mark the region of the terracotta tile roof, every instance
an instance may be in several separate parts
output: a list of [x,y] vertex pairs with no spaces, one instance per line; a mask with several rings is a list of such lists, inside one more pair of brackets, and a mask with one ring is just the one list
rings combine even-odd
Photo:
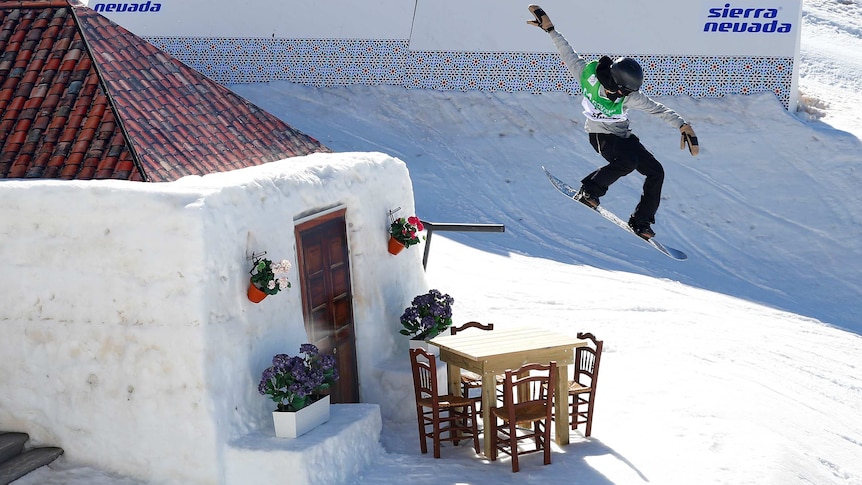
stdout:
[[175,180],[183,176],[231,170],[315,152],[331,151],[318,141],[298,131],[75,0],[0,0],[0,178],[117,179],[158,182]]

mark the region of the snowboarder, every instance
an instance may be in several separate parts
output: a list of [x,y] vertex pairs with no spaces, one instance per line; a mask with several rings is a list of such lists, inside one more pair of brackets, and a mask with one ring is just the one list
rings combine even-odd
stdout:
[[587,62],[571,47],[563,35],[556,31],[550,19],[539,5],[529,5],[528,9],[536,19],[526,21],[548,32],[564,63],[571,73],[579,80],[583,95],[582,104],[586,118],[585,127],[591,146],[609,163],[584,177],[577,199],[591,208],[596,208],[612,183],[635,170],[645,176],[642,196],[628,223],[635,233],[646,240],[656,235],[651,226],[655,221],[655,215],[659,206],[664,174],[663,166],[642,144],[630,129],[627,114],[627,109],[634,108],[659,117],[681,131],[681,149],[687,146],[692,156],[698,155],[699,148],[696,136],[690,124],[673,110],[653,100],[639,91],[643,81],[643,70],[635,60],[629,57],[622,57],[612,60],[605,55],[597,61]]

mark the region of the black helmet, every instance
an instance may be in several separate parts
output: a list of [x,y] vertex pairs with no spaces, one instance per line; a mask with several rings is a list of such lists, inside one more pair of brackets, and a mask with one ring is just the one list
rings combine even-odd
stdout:
[[620,87],[624,94],[636,91],[641,87],[643,80],[643,70],[637,61],[629,57],[619,57],[611,64],[610,69],[611,76],[614,82]]

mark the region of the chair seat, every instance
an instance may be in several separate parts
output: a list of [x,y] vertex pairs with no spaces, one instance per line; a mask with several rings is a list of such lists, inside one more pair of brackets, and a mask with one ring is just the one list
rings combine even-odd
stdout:
[[[450,394],[440,395],[438,399],[440,408],[460,407],[472,405],[471,403],[479,400],[476,398],[472,398],[457,396]],[[433,399],[424,396],[417,401],[421,405],[427,407],[431,407],[433,403]]]
[[[541,419],[544,419],[546,415],[546,408],[542,402],[533,401],[528,403],[520,404],[515,404],[515,420],[518,425],[524,424],[528,424]],[[492,413],[497,417],[501,419],[508,419],[508,414],[505,407],[492,408]]]
[[461,382],[466,383],[481,382],[481,376],[475,372],[464,370],[462,370],[461,375]]
[[575,381],[569,381],[568,387],[568,391],[570,394],[574,394],[587,393],[592,391],[592,386],[585,386]]
[[[466,370],[462,370],[461,377],[461,381],[463,384],[472,385],[476,387],[481,387],[482,380],[482,376],[474,372]],[[496,375],[496,383],[501,386],[504,380],[502,375]]]

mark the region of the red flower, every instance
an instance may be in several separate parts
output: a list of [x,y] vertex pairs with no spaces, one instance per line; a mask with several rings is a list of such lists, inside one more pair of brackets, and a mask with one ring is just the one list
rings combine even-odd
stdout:
[[424,226],[421,221],[417,216],[411,216],[406,218],[402,217],[393,220],[390,227],[390,235],[407,247],[419,243],[420,239],[417,233],[424,230]]
[[424,231],[424,227],[421,221],[418,217],[414,216],[410,216],[407,220],[412,225],[416,226],[418,232]]

